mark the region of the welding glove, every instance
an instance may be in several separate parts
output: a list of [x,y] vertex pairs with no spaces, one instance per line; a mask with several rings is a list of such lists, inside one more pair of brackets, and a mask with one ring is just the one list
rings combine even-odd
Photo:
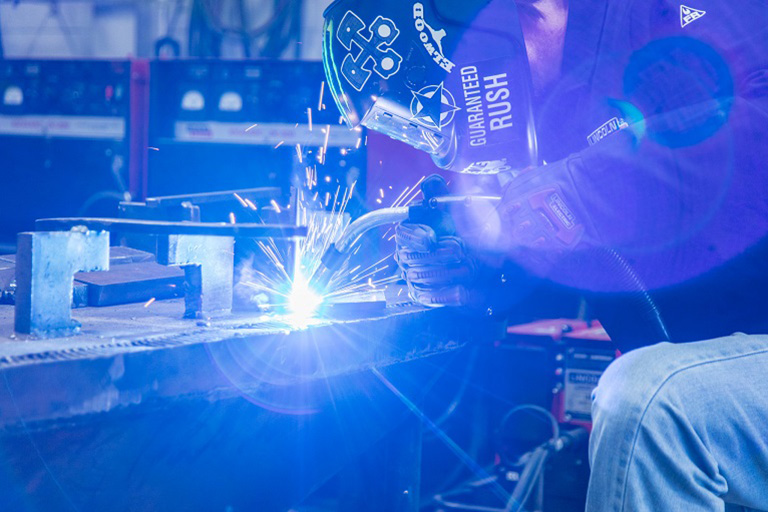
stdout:
[[[504,185],[500,204],[455,208],[451,211],[426,208],[424,218],[407,220],[396,228],[396,260],[408,284],[410,296],[419,303],[431,306],[445,305],[502,310],[521,300],[535,286],[532,281],[547,277],[551,269],[583,242],[585,230],[580,203],[575,205],[571,187],[557,178],[560,173],[549,173],[547,168],[533,168],[511,179]],[[432,176],[424,181],[422,188],[425,200],[448,195],[448,188],[442,177]]]
[[431,226],[421,224],[403,223],[396,228],[396,239],[397,243],[396,260],[408,285],[409,294],[413,300],[427,306],[449,305],[456,306],[465,305],[470,302],[469,285],[475,276],[476,269],[474,261],[469,255],[464,241],[454,235],[439,236]]
[[[397,226],[395,237],[397,245],[395,258],[407,283],[411,298],[417,302],[429,306],[460,306],[483,307],[485,303],[485,275],[489,273],[485,267],[479,264],[470,247],[463,238],[456,235],[456,223],[448,210],[424,208],[417,218],[411,218]],[[424,180],[421,186],[425,205],[431,198],[449,195],[448,187],[442,176],[434,175]]]
[[585,213],[576,189],[568,179],[567,169],[558,169],[565,164],[528,169],[512,179],[505,189],[496,212],[497,222],[503,228],[496,231],[486,229],[484,240],[486,244],[516,260],[541,277],[546,277],[550,269],[572,253],[578,247],[584,247],[586,221],[590,220]]

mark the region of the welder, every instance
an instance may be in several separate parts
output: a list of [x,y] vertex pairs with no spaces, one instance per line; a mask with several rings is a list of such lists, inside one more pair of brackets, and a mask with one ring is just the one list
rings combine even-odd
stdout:
[[[413,298],[427,305],[476,305],[513,291],[515,283],[488,280],[503,258],[535,277],[583,292],[624,354],[605,372],[593,397],[594,428],[590,442],[591,476],[587,507],[589,511],[715,511],[741,507],[768,510],[768,257],[768,7],[763,0],[439,0],[372,2],[365,0],[336,0],[325,13],[324,59],[331,91],[349,126],[363,125],[429,152],[438,166],[449,171],[493,175],[502,196],[501,204],[453,215],[450,225],[407,221],[397,229],[397,257]],[[424,194],[448,194],[444,181],[431,179]]]

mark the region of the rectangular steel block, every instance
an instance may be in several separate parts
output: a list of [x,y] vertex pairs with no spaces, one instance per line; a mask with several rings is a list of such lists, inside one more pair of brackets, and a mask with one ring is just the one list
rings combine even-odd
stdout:
[[185,272],[185,318],[203,318],[230,313],[232,309],[234,268],[234,237],[225,237],[190,235],[171,235],[164,239],[158,252],[158,262],[170,266],[181,266]]
[[18,237],[16,265],[16,284],[15,328],[17,332],[35,335],[43,338],[73,335],[79,331],[79,323],[71,319],[71,307],[73,300],[73,277],[76,272],[109,270],[109,233],[74,229],[67,232],[51,232],[21,233]]

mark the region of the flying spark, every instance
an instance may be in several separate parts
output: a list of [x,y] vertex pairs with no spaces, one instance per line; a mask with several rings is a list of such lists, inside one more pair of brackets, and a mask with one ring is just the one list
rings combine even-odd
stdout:
[[324,165],[329,142],[330,130],[331,129],[330,125],[327,125],[326,129],[324,142],[323,147],[323,157],[322,162]]
[[248,203],[238,194],[237,193],[233,193],[234,196],[237,200],[244,208],[247,207],[248,207]]
[[[239,297],[245,296],[247,301],[260,309],[284,314],[283,318],[294,328],[304,328],[322,316],[326,306],[335,302],[343,302],[382,293],[385,287],[400,280],[392,263],[393,252],[384,255],[377,261],[369,265],[370,250],[365,249],[360,238],[354,242],[347,259],[322,290],[312,288],[312,278],[320,268],[321,259],[332,243],[337,241],[345,231],[351,220],[347,211],[357,183],[353,182],[343,190],[339,184],[334,191],[326,191],[321,194],[317,189],[317,166],[305,166],[304,182],[295,197],[293,218],[297,225],[307,226],[307,236],[288,245],[274,239],[259,240],[254,243],[255,251],[250,259],[238,266],[236,292]],[[419,187],[423,177],[417,183],[404,189],[391,205],[397,207],[413,201],[421,192]],[[276,201],[271,200],[272,207],[280,214],[280,208]],[[378,201],[380,205],[384,194],[384,188],[380,188]],[[381,237],[386,241],[391,229]],[[323,181],[330,182],[330,176],[324,176]]]

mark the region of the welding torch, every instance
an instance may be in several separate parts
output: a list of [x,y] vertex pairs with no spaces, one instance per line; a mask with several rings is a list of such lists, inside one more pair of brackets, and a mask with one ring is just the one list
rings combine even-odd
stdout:
[[319,291],[326,291],[336,273],[343,265],[350,254],[350,250],[364,234],[377,227],[407,221],[416,224],[431,224],[429,220],[435,212],[443,211],[448,208],[460,206],[469,207],[476,202],[484,202],[496,205],[501,201],[501,197],[497,196],[475,195],[449,195],[428,198],[405,207],[392,207],[375,210],[364,215],[349,225],[336,242],[331,244],[322,256],[320,265],[310,280],[310,286]]

